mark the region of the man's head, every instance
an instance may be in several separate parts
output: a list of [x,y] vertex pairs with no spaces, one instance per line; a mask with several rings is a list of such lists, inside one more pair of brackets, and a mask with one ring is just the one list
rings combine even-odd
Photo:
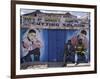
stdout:
[[84,30],[81,30],[80,34],[79,35],[80,40],[81,39],[85,39],[87,34],[88,33]]
[[32,29],[30,31],[29,29],[28,36],[29,40],[32,41],[36,38],[36,31]]
[[81,30],[81,34],[87,35],[87,32],[85,30]]

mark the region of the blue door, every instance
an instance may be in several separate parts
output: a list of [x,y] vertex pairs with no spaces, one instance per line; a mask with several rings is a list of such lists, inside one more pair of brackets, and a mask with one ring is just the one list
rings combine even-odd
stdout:
[[59,62],[63,60],[64,47],[66,35],[65,32],[67,31],[63,30],[60,30],[57,29],[53,30],[49,30],[48,33],[48,58],[49,62],[56,62],[54,61]]

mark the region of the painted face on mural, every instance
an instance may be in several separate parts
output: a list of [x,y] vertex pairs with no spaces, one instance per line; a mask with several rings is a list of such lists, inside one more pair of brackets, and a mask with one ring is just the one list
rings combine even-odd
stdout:
[[83,40],[86,39],[86,35],[85,35],[81,33],[79,34],[79,38]]
[[79,35],[79,38],[83,40],[86,39],[87,33],[85,30],[82,30]]
[[30,41],[34,41],[36,38],[36,32],[34,30],[30,30],[28,34],[28,37]]

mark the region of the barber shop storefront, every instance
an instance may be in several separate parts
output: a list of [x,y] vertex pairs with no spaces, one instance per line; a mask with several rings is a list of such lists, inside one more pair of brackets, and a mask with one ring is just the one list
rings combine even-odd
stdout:
[[[64,62],[73,64],[75,63],[77,59],[75,58],[76,56],[75,54],[77,46],[75,42],[77,42],[76,39],[81,38],[81,34],[83,34],[86,40],[89,40],[89,26],[90,28],[89,21],[89,13],[75,12],[67,12],[69,11],[63,12],[59,11],[59,12],[54,11],[38,10],[33,10],[33,13],[32,11],[27,13],[21,14],[20,19],[21,32],[20,30],[21,38],[21,43],[24,39],[26,35],[27,37],[27,31],[31,29],[34,29],[36,34],[36,38],[41,42],[41,47],[38,49],[40,49],[39,60],[38,62],[47,64],[49,68],[50,67],[62,67]],[[90,54],[89,45],[86,45],[87,42],[89,42],[89,41],[85,41],[85,43],[83,43],[87,46],[83,48],[87,50],[85,51],[87,55],[88,56],[81,58],[83,57],[79,56],[80,61],[78,62],[84,62],[86,63],[90,61],[89,54]],[[32,60],[31,63],[34,63],[35,59],[34,58],[34,53],[32,58],[32,56],[31,55]],[[65,53],[69,52],[70,50],[72,54],[65,54]],[[70,47],[71,44],[74,47]],[[69,44],[70,40],[72,42]],[[23,52],[22,49],[21,52]],[[67,47],[68,44],[68,49]],[[80,60],[82,59],[83,61]],[[84,41],[83,39],[82,41]],[[84,59],[85,57],[85,61]],[[21,55],[22,57],[22,54]],[[22,63],[23,65],[23,62]]]

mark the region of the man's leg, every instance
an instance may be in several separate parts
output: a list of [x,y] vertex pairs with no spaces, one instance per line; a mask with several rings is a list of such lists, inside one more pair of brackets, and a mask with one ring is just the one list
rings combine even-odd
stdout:
[[66,66],[66,54],[64,54],[63,62],[63,66]]
[[40,61],[40,55],[34,55],[34,61]]
[[72,59],[72,63],[75,63],[75,53],[72,53],[71,55]]
[[21,60],[21,64],[24,63],[25,63],[25,57],[22,57]]
[[31,56],[32,62],[34,62],[34,54],[29,55]]
[[40,55],[37,55],[37,59],[35,60],[40,61]]
[[76,64],[77,66],[80,62],[80,53],[77,53],[76,58]]
[[78,58],[78,56],[76,52],[75,54],[75,64],[77,64]]
[[82,56],[82,60],[85,64],[87,61],[85,54],[83,52]]
[[28,53],[28,55],[26,55],[24,59],[25,59],[25,62],[32,62],[31,56],[32,55]]

